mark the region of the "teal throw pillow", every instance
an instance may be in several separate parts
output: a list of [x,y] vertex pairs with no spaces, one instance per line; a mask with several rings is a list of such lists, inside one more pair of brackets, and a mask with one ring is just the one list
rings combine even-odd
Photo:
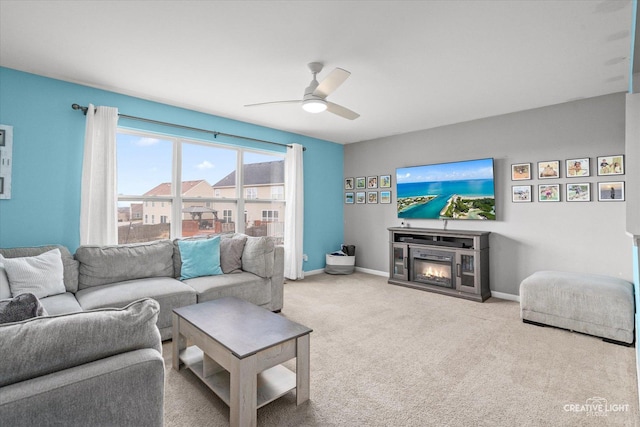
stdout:
[[180,279],[183,280],[197,277],[223,274],[220,264],[220,238],[218,236],[210,239],[188,240],[182,240],[178,241],[182,262]]

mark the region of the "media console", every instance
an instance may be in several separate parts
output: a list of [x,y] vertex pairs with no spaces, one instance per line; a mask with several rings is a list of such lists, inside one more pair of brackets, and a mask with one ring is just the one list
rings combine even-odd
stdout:
[[392,227],[388,229],[390,233],[390,266],[388,283],[464,298],[481,302],[490,297],[489,278],[489,232],[453,230],[443,230],[420,228]]

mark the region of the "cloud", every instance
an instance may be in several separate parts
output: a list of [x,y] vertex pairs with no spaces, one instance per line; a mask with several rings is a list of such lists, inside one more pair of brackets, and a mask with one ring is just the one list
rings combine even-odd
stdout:
[[143,137],[145,138],[141,138],[136,141],[136,145],[141,146],[151,146],[156,144],[160,142],[160,140],[155,138]]
[[197,165],[196,164],[196,168],[201,170],[206,169],[210,169],[214,168],[214,165],[208,161],[206,160],[201,163]]

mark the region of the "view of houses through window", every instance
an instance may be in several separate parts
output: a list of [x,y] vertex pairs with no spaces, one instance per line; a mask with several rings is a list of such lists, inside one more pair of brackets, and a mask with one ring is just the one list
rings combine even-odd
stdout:
[[254,236],[273,236],[281,244],[284,237],[284,154],[258,151],[154,134],[118,129],[117,138],[118,243],[130,243],[173,238],[239,232]]

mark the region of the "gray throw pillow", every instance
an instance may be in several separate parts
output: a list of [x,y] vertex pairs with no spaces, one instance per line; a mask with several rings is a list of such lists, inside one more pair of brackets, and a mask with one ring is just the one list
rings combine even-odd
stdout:
[[0,324],[6,323],[17,322],[35,317],[47,315],[46,311],[36,296],[31,293],[23,293],[11,299],[0,300]]
[[227,274],[230,273],[236,273],[241,272],[242,266],[242,257],[247,238],[243,236],[239,238],[229,238],[221,239],[220,244],[220,263],[223,273]]

